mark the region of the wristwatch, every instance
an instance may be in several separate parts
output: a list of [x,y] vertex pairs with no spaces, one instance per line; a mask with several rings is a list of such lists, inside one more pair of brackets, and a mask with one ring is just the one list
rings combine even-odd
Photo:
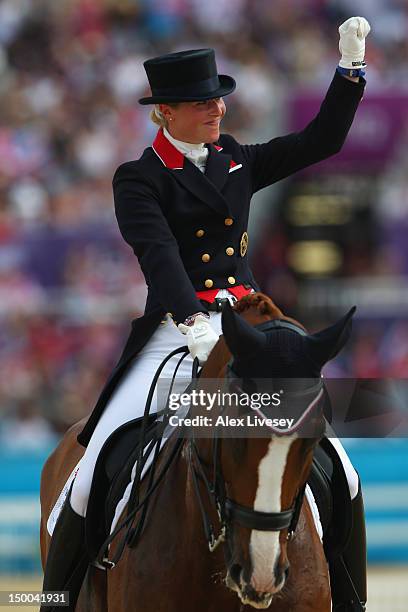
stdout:
[[365,71],[361,68],[352,69],[348,68],[345,68],[338,66],[336,71],[345,76],[352,77],[358,77],[363,76],[365,75]]
[[209,320],[210,319],[210,315],[204,312],[199,312],[195,313],[186,318],[184,322],[184,325],[188,326],[192,326],[194,323],[196,318],[200,315]]

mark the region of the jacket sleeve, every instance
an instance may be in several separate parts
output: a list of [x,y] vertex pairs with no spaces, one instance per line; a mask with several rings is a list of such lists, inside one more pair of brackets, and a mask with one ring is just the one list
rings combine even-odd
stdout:
[[180,255],[178,245],[159,204],[159,195],[151,184],[136,169],[133,161],[120,165],[113,178],[113,187],[116,216],[121,234],[125,240],[132,248],[138,259],[147,284],[166,312],[171,312],[176,322],[183,322],[187,316],[199,311],[206,311],[197,297],[192,283],[186,271]]
[[356,83],[348,80],[336,72],[325,98],[316,117],[301,131],[273,139],[263,144],[247,145],[241,145],[242,152],[251,169],[253,193],[286,177],[303,168],[327,158],[339,152],[343,145],[352,124],[355,114],[364,92],[365,80],[360,77],[360,82]]

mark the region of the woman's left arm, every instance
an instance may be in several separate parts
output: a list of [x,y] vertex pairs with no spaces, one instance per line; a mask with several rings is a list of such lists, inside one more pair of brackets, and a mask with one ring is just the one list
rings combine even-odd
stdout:
[[363,96],[366,81],[362,76],[352,77],[354,69],[360,73],[364,66],[365,38],[370,30],[368,22],[364,18],[356,17],[348,20],[339,28],[340,36],[339,46],[342,56],[337,70],[324,100],[317,115],[302,131],[275,138],[266,143],[253,145],[242,145],[241,148],[244,158],[250,167],[252,175],[252,191],[255,192],[292,174],[297,171],[340,152],[351,126],[358,106]]

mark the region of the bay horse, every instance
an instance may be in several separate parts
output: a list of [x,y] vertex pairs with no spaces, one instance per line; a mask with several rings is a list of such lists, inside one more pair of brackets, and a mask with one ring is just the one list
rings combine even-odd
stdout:
[[[146,523],[137,546],[125,548],[119,563],[112,570],[104,571],[90,565],[77,605],[76,611],[188,612],[238,612],[248,608],[268,609],[272,612],[330,612],[331,602],[328,568],[321,540],[317,532],[307,499],[303,494],[318,438],[302,438],[296,432],[288,435],[272,434],[262,438],[220,438],[215,448],[214,438],[185,439],[164,478],[152,496]],[[303,379],[300,396],[316,395],[320,385],[322,366],[340,351],[350,334],[352,310],[334,325],[315,334],[308,334],[300,323],[284,315],[269,297],[260,292],[244,297],[231,308],[227,304],[222,313],[222,334],[202,370],[201,378],[249,381],[259,378]],[[49,514],[64,484],[84,451],[75,438],[85,424],[81,421],[70,429],[44,466],[41,483],[41,554],[44,567],[50,539],[46,526]],[[164,464],[174,448],[175,440],[170,437],[159,457],[159,465]],[[213,524],[223,531],[218,540],[210,529]],[[113,540],[110,553],[114,555],[117,545]],[[219,489],[215,505],[211,495]],[[324,420],[319,408],[316,418]],[[213,487],[207,486],[214,475]]]

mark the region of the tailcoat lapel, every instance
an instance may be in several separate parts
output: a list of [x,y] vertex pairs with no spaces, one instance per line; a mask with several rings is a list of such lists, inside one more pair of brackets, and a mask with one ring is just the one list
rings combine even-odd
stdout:
[[220,190],[227,180],[231,157],[225,154],[219,153],[213,145],[208,145],[209,151],[205,175],[191,162],[172,145],[165,137],[160,129],[152,146],[156,154],[168,171],[172,173],[176,180],[188,190],[218,213],[226,217],[231,216],[231,214],[228,203]]
[[207,145],[209,152],[206,165],[205,176],[215,185],[220,192],[227,181],[231,162],[231,155],[225,153],[220,150],[218,150],[214,145],[211,144]]
[[179,171],[175,170],[173,172],[177,181],[218,213],[224,216],[230,216],[230,212],[227,200],[224,197],[217,188],[217,186],[191,162],[186,157],[183,170]]

